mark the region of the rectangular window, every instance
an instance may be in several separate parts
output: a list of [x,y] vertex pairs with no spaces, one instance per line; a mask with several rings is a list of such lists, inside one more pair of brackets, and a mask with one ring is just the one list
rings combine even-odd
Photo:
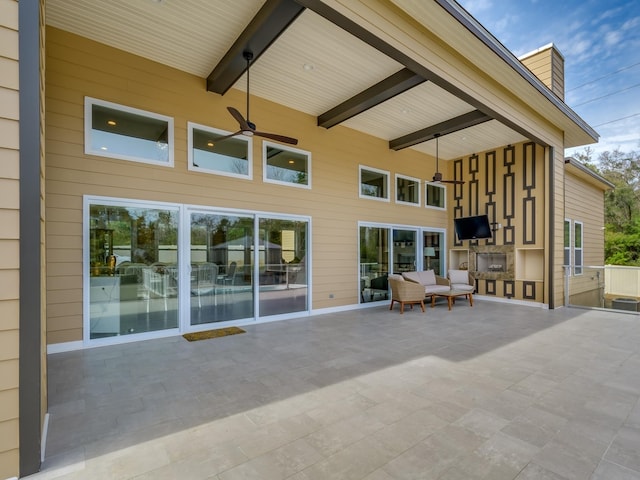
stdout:
[[248,137],[241,136],[227,137],[231,133],[188,122],[188,166],[189,170],[248,179],[252,179],[252,143]]
[[425,193],[426,207],[441,209],[445,209],[446,205],[446,187],[440,184],[425,182]]
[[570,271],[571,263],[571,224],[570,220],[565,219],[564,224],[564,266],[569,267],[569,275],[571,275],[571,269]]
[[583,222],[574,221],[574,275],[582,275],[583,259]]
[[415,178],[404,176],[396,173],[396,202],[399,203],[420,206],[420,180]]
[[264,141],[263,144],[264,174],[263,178],[265,182],[274,183],[305,188],[311,188],[311,180],[310,176],[311,166],[311,153],[290,147],[285,147],[279,144],[272,143]]
[[369,167],[360,166],[360,198],[368,198],[389,201],[389,172]]
[[87,97],[85,97],[85,153],[98,156],[153,164],[172,167],[174,163],[173,118],[166,116]]

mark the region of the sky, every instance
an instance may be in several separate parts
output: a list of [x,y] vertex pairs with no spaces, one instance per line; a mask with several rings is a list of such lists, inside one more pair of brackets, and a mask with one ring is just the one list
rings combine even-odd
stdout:
[[[457,0],[460,4],[505,46],[518,57],[553,42],[565,59],[565,103],[600,134],[599,143],[590,145],[594,161],[602,151],[620,150],[627,153],[640,150],[640,2],[636,0]],[[566,156],[585,152],[585,146],[565,150]]]

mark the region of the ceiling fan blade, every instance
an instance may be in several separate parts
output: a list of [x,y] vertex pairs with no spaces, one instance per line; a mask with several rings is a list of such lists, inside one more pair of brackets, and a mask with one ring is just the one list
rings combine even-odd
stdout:
[[279,142],[295,145],[297,145],[298,141],[297,139],[277,134],[269,133],[264,132],[254,131],[254,135],[278,141]]
[[238,110],[233,107],[228,106],[227,109],[234,118],[238,123],[240,127],[241,130],[253,130],[250,126],[247,120],[245,120]]
[[220,137],[216,138],[214,142],[215,143],[234,137],[238,135],[240,135],[244,132],[241,130],[240,131]]
[[249,120],[249,111],[250,101],[249,86],[250,88],[249,74],[253,53],[249,50],[244,50],[243,55],[247,62],[246,77],[247,81],[246,96],[247,118],[245,119],[239,111],[233,107],[228,106],[227,109],[239,125],[240,131],[236,133],[218,139],[218,141],[240,134],[248,136],[254,135],[297,146],[298,140],[294,138],[276,134],[256,131],[256,125]]
[[465,181],[459,180],[440,180],[441,183],[456,184],[461,185],[465,183]]

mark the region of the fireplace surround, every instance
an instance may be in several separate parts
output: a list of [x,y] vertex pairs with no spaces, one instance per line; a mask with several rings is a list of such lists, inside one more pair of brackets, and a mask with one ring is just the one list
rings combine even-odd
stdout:
[[469,251],[469,269],[477,279],[510,280],[514,280],[514,247],[510,245],[505,246],[501,245],[485,245],[483,246],[470,246]]

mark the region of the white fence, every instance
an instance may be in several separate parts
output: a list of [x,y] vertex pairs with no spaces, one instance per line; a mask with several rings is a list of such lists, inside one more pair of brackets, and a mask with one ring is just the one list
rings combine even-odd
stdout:
[[578,275],[567,267],[565,270],[565,305],[606,308],[631,311],[640,311],[640,267],[634,267],[607,265],[602,267],[596,266],[582,267]]

